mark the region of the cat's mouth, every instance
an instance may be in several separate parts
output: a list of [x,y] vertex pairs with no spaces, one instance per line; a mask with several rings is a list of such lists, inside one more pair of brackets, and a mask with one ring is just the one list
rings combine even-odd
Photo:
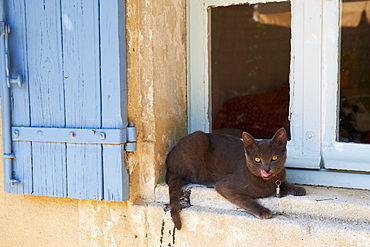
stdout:
[[270,178],[272,175],[273,174],[269,173],[263,169],[261,169],[260,172],[262,178],[266,180]]

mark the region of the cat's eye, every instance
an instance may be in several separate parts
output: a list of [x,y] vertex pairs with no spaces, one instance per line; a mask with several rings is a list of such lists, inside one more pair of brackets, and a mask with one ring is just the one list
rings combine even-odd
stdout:
[[276,161],[278,158],[278,156],[272,156],[271,160],[274,161]]
[[254,158],[255,162],[260,163],[261,162],[261,158]]

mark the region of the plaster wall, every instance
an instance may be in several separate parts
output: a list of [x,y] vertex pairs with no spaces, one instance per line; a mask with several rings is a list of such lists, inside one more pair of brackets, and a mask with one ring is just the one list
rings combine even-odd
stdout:
[[[186,39],[185,0],[127,0],[127,57],[128,69],[127,74],[129,103],[128,108],[128,117],[137,127],[138,139],[136,152],[128,153],[126,157],[126,162],[130,175],[131,199],[127,202],[105,202],[7,194],[3,187],[3,176],[0,177],[0,246],[148,246],[149,233],[147,220],[149,211],[144,207],[135,205],[139,202],[146,201],[154,201],[154,190],[157,183],[163,180],[163,167],[166,154],[170,146],[186,133],[187,114],[186,87]],[[3,167],[1,163],[1,173]]]

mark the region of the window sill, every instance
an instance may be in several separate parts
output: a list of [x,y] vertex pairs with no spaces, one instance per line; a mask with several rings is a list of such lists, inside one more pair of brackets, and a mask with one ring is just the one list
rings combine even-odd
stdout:
[[[325,187],[313,186],[305,186],[308,195],[302,197],[288,196],[282,198],[270,197],[257,200],[263,205],[272,211],[274,216],[279,215],[301,215],[305,217],[327,219],[335,219],[345,221],[370,222],[370,198],[370,194],[368,190],[349,189]],[[190,191],[190,204],[197,207],[218,209],[244,211],[228,201],[221,196],[212,188],[208,188],[204,186],[191,184],[183,187]],[[169,200],[168,195],[168,186],[165,184],[159,184],[156,189],[155,193],[156,199],[156,203],[168,204]]]
[[292,183],[311,185],[327,186],[345,188],[363,189],[370,190],[370,182],[369,184],[370,174],[368,173],[363,173],[357,172],[326,170],[325,169],[317,170],[298,169],[288,168],[287,171],[287,180]]
[[191,206],[183,209],[181,213],[183,224],[181,231],[175,230],[169,213],[164,205],[168,203],[168,186],[164,184],[159,184],[156,189],[156,203],[146,204],[147,208],[153,214],[148,214],[150,223],[154,226],[155,222],[162,227],[160,231],[155,227],[151,227],[162,234],[156,238],[165,246],[172,246],[175,242],[187,246],[199,246],[200,241],[202,246],[337,246],[368,246],[370,235],[370,217],[368,213],[370,209],[370,191],[365,190],[332,188],[313,186],[305,186],[308,195],[301,197],[288,196],[281,198],[270,197],[259,200],[261,204],[271,209],[273,213],[273,218],[266,220],[260,220],[248,214],[243,210],[225,200],[212,188],[196,185],[189,185],[185,187],[190,193],[190,200]]

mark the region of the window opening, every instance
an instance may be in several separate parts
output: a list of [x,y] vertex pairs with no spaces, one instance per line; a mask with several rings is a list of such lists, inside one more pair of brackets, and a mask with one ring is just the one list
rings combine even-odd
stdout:
[[248,5],[236,5],[224,7],[216,7],[210,8],[210,27],[211,31],[210,46],[211,115],[211,131],[241,136],[242,131],[247,131],[256,138],[271,138],[277,129],[284,127],[290,136],[290,124],[288,119],[289,111],[289,85],[291,37],[290,19],[291,21],[290,2],[281,2],[277,3],[263,3]]
[[370,1],[343,1],[341,5],[341,26],[340,67],[340,91],[339,136],[336,138],[341,142],[370,143],[370,72],[369,68],[370,60],[370,49],[369,45],[370,35]]

